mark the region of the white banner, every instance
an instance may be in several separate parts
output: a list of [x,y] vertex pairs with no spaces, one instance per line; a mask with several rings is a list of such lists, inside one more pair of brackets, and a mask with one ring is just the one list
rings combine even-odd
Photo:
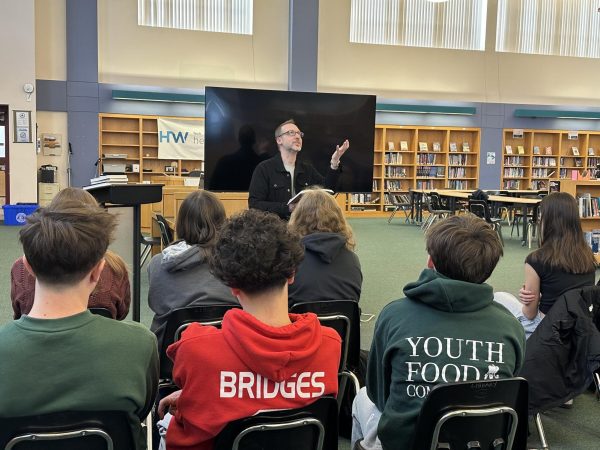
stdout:
[[165,159],[196,160],[204,160],[204,125],[203,121],[197,120],[166,119],[162,118],[158,118],[158,159]]

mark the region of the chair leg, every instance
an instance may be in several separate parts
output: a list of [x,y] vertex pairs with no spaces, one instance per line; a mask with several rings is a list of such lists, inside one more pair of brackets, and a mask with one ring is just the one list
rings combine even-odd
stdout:
[[388,220],[388,224],[391,223],[392,220],[396,213],[397,209],[394,209],[391,214]]
[[145,424],[146,429],[147,449],[152,449],[153,447],[153,436],[152,438],[153,428],[152,413],[149,413],[144,422]]
[[540,413],[535,414],[535,420],[536,426],[540,440],[540,442],[542,450],[547,450],[549,449],[542,423]]

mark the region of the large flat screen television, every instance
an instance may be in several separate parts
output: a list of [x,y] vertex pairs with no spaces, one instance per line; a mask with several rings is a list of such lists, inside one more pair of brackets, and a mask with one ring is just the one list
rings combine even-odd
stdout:
[[205,94],[205,188],[212,191],[247,191],[256,164],[278,153],[274,132],[277,126],[288,119],[293,119],[304,134],[302,150],[299,157],[310,162],[323,176],[327,172],[332,153],[347,138],[351,146],[342,159],[342,172],[336,190],[340,192],[368,192],[372,191],[374,130],[375,126],[375,96],[227,88],[207,87]]

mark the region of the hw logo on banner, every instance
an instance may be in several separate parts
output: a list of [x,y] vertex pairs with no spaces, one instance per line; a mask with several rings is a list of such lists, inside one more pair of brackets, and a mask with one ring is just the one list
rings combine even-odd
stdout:
[[180,131],[176,133],[170,130],[166,131],[166,133],[162,131],[159,132],[159,142],[165,142],[170,143],[172,138],[173,143],[180,143],[178,142],[186,143],[187,138],[189,134],[189,132],[184,133]]

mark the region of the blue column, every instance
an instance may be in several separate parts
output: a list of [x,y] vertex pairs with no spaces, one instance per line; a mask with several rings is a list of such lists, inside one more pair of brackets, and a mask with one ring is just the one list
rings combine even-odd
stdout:
[[319,0],[289,0],[290,14],[289,27],[288,91],[298,91],[317,92],[317,87],[319,9]]

